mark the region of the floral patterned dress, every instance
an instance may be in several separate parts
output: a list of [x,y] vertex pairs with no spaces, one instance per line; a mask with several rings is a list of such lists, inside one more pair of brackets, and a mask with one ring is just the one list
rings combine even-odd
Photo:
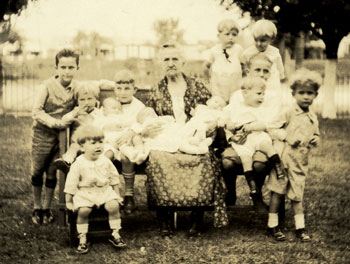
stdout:
[[[205,155],[193,155],[185,154],[180,152],[172,153],[161,151],[151,151],[146,166],[148,203],[150,208],[161,207],[191,207],[214,206],[214,227],[221,227],[228,224],[228,219],[226,211],[225,198],[226,191],[223,179],[221,176],[220,163],[211,150]],[[164,77],[153,90],[145,104],[155,110],[159,116],[170,115],[174,116],[171,96],[168,89],[168,80]],[[211,95],[207,88],[201,83],[193,79],[183,75],[187,86],[184,97],[184,111],[187,117],[187,122],[191,117],[191,111],[198,104],[205,104]]]

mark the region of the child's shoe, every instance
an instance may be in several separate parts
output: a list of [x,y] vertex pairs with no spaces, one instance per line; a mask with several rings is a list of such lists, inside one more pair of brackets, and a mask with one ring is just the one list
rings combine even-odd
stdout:
[[307,242],[311,241],[311,239],[309,235],[307,234],[305,229],[303,228],[299,229],[297,229],[296,232],[296,236],[299,240],[300,239],[301,242]]
[[64,174],[68,174],[70,167],[71,164],[66,161],[62,158],[58,158],[54,161],[54,165],[55,165],[57,169],[61,170]]
[[37,225],[41,225],[42,221],[42,210],[40,209],[34,209],[33,213],[32,214],[32,220],[33,224]]
[[256,193],[251,193],[250,196],[252,198],[254,209],[257,214],[263,214],[267,213],[267,205],[264,203],[261,192],[254,192]]
[[43,225],[47,225],[53,222],[54,221],[54,217],[52,212],[51,209],[44,209],[46,210],[42,210],[42,223]]
[[118,248],[122,248],[127,246],[125,242],[124,242],[120,236],[116,238],[115,236],[111,236],[111,238],[109,238],[109,242],[115,247]]
[[134,212],[136,208],[135,203],[133,197],[134,196],[125,196],[124,199],[124,205],[123,209],[125,214],[129,215],[133,213]]
[[84,254],[88,252],[89,248],[89,246],[87,242],[87,239],[86,234],[79,234],[79,244],[77,249],[76,252],[80,254]]
[[273,236],[274,237],[276,241],[285,241],[286,239],[286,237],[282,232],[278,226],[272,228],[268,228],[268,230],[269,234]]

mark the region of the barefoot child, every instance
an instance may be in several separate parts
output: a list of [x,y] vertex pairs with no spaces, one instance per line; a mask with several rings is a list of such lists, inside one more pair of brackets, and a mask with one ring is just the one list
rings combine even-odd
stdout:
[[[50,209],[55,187],[57,182],[56,175],[56,168],[53,163],[58,154],[58,139],[59,131],[67,127],[72,123],[61,119],[64,115],[73,110],[75,103],[73,95],[76,88],[76,83],[73,79],[79,67],[79,55],[68,49],[62,49],[57,54],[55,58],[57,75],[44,82],[37,94],[35,100],[33,107],[32,145],[31,150],[31,182],[33,187],[34,209],[32,216],[32,220],[34,224],[50,224],[54,219],[53,213]],[[45,198],[43,204],[41,200],[42,196],[43,175],[46,171],[45,192]]]
[[118,172],[113,164],[108,158],[103,155],[104,143],[103,145],[104,136],[103,131],[96,127],[89,125],[79,127],[76,134],[77,143],[81,146],[83,152],[72,165],[68,174],[64,189],[67,208],[72,211],[77,210],[77,229],[79,237],[79,244],[76,252],[83,254],[89,250],[86,236],[88,231],[89,220],[89,216],[94,206],[100,207],[103,204],[109,216],[109,225],[113,232],[109,240],[113,246],[118,248],[127,246],[120,237],[119,231],[121,228],[121,222],[119,208],[119,203],[122,202],[119,191],[119,185],[120,181]]
[[303,197],[305,185],[305,181],[308,174],[308,160],[310,148],[318,146],[320,139],[317,116],[309,109],[318,93],[318,90],[322,82],[321,76],[317,73],[306,69],[299,69],[291,76],[290,85],[295,103],[287,108],[283,112],[281,120],[284,124],[283,128],[285,132],[284,138],[285,144],[285,148],[282,155],[282,159],[287,170],[287,178],[279,180],[274,174],[270,175],[269,179],[267,183],[267,187],[271,192],[271,196],[268,221],[268,229],[271,235],[278,241],[286,240],[286,238],[279,228],[278,217],[278,210],[281,200],[282,195],[286,195],[291,201],[294,217],[297,238],[304,242],[310,241],[310,237],[305,230],[305,222],[303,210]]

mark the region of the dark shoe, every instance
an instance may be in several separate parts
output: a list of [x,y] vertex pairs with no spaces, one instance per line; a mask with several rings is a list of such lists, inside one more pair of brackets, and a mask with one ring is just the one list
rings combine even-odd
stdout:
[[171,238],[173,234],[170,227],[168,223],[162,222],[164,223],[161,223],[160,229],[160,233],[161,237],[165,238],[167,237]]
[[197,237],[201,235],[201,231],[199,225],[198,227],[196,223],[192,225],[188,231],[187,235],[189,236],[187,237],[193,238]]
[[33,213],[32,214],[32,220],[33,224],[37,225],[41,225],[42,221],[42,210],[40,209],[34,209]]
[[286,237],[282,232],[278,226],[277,227],[269,228],[268,229],[269,234],[273,236],[274,237],[276,241],[285,241],[286,239]]
[[112,235],[110,239],[109,237],[109,241],[114,247],[118,248],[122,248],[127,246],[125,242],[119,237],[120,238],[116,238],[113,236]]
[[201,211],[192,211],[191,216],[191,226],[189,230],[188,231],[188,236],[191,237],[196,237],[200,236],[203,222],[204,215],[204,211],[200,210]]
[[255,192],[257,193],[251,193],[250,195],[252,199],[255,212],[259,214],[263,214],[267,213],[267,206],[264,202],[262,198],[262,194],[259,192]]
[[54,217],[52,212],[51,209],[44,209],[46,210],[42,210],[42,223],[43,225],[47,225],[53,222],[54,221]]
[[136,207],[135,209],[135,203],[133,197],[134,196],[125,196],[124,199],[124,212],[127,214],[131,214],[135,211]]
[[231,206],[235,205],[236,201],[236,192],[227,192],[225,199],[225,202],[227,206]]
[[301,242],[307,242],[311,241],[311,240],[310,236],[305,232],[307,231],[303,228],[301,229],[297,229],[296,232],[296,236],[299,240],[300,239]]
[[79,244],[77,249],[76,252],[80,254],[86,254],[88,252],[89,248],[89,244],[87,243],[87,239],[86,234],[80,234],[79,237]]
[[64,174],[68,174],[71,164],[67,162],[61,158],[59,158],[55,160],[54,163],[57,169],[61,170]]

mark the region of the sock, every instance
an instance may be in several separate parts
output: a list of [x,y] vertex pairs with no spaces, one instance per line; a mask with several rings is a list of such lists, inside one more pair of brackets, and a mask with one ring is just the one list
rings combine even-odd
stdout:
[[254,177],[255,175],[253,171],[245,171],[244,174],[245,177],[247,182],[250,189],[251,194],[252,193],[256,193],[257,191],[256,182],[255,184]]
[[278,154],[276,154],[272,155],[272,156],[268,158],[269,162],[273,165],[281,163],[280,156],[279,158]]
[[122,172],[123,178],[124,176],[125,184],[125,196],[133,196],[134,194],[134,186],[135,172],[128,173]]
[[88,224],[77,224],[77,232],[80,234],[87,234],[88,232]]
[[295,224],[296,229],[300,229],[305,228],[305,223],[304,214],[298,214],[294,216]]
[[278,225],[278,214],[276,213],[269,213],[268,216],[268,228],[270,228],[277,227]]
[[111,229],[113,230],[112,235],[114,237],[118,239],[119,237],[120,239],[119,231],[121,228],[121,219],[112,219],[114,220],[109,220],[109,224]]

